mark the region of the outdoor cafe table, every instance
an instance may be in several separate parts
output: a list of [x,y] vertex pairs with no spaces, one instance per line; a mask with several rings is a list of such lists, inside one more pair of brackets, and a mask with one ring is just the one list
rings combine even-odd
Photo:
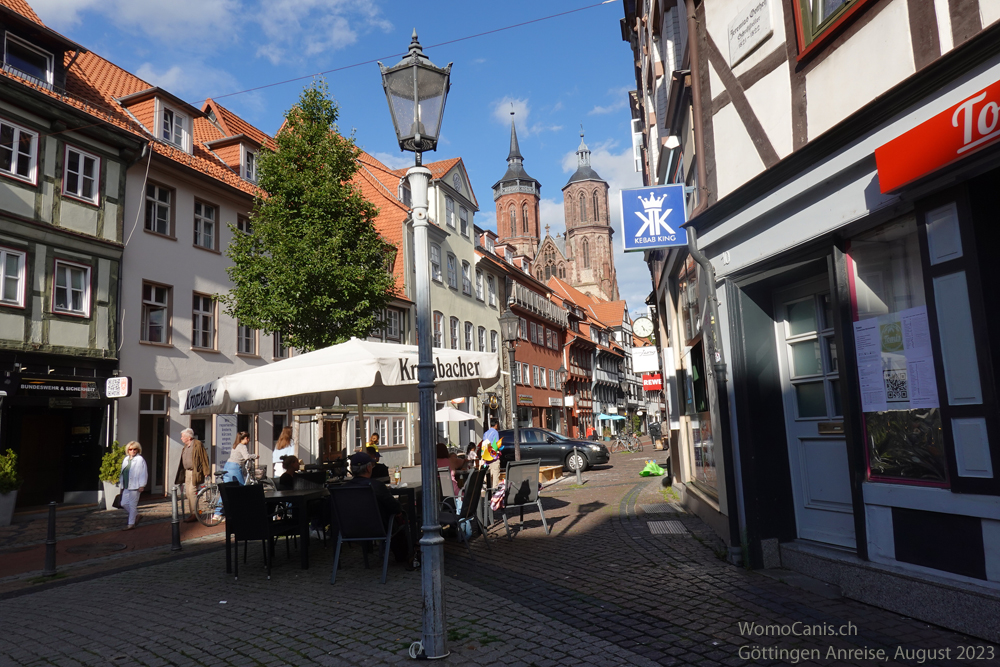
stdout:
[[[292,506],[294,515],[298,518],[299,523],[300,547],[300,563],[302,569],[309,569],[309,541],[310,537],[309,520],[307,509],[309,501],[319,499],[328,495],[327,489],[321,487],[313,489],[283,490],[266,491],[264,495],[270,513],[278,503],[287,503]],[[231,574],[231,547],[230,538],[231,534],[227,528],[226,533],[226,572]]]
[[407,484],[398,486],[392,485],[388,485],[390,492],[399,499],[402,508],[408,518],[409,526],[409,545],[411,553],[414,550],[416,542],[420,539],[420,530],[418,516],[418,499],[421,495],[422,484]]

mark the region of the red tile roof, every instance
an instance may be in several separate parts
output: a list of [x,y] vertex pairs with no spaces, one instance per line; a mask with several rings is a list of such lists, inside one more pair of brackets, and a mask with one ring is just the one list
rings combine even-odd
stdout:
[[273,150],[275,146],[271,137],[221,105],[209,97],[202,106],[202,111],[206,113],[213,111],[217,121],[226,136],[233,136],[243,134],[259,145],[265,145]]
[[40,19],[30,6],[25,0],[0,0],[0,5],[4,6],[32,21],[40,25],[44,25]]
[[626,302],[623,300],[608,302],[595,300],[588,308],[593,316],[598,320],[609,326],[620,326],[624,318],[626,306]]
[[397,296],[405,296],[405,263],[402,252],[405,223],[409,215],[409,210],[396,196],[399,178],[396,173],[367,153],[362,152],[358,160],[360,167],[353,180],[354,184],[360,188],[363,196],[380,209],[375,222],[376,229],[385,240],[396,248],[396,259],[393,270],[396,281]]

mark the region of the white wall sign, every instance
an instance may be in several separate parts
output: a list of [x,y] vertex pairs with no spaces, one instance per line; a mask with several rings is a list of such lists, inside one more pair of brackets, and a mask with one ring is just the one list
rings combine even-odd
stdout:
[[216,416],[216,437],[215,444],[217,448],[217,454],[216,463],[221,465],[228,461],[232,448],[235,443],[235,439],[237,431],[237,415],[232,415],[220,414]]
[[106,394],[107,398],[124,398],[131,395],[132,387],[131,378],[127,376],[110,377],[106,381]]
[[658,372],[660,369],[656,346],[648,346],[646,347],[636,347],[632,348],[633,373],[645,373]]
[[734,66],[748,55],[754,49],[773,34],[771,15],[770,0],[754,0],[739,11],[728,27],[728,34],[730,58],[730,66]]

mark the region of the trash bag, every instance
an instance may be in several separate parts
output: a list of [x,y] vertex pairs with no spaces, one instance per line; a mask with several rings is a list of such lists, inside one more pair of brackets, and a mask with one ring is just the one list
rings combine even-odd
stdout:
[[645,477],[650,476],[660,476],[664,474],[664,470],[653,460],[648,460],[644,468],[639,475]]

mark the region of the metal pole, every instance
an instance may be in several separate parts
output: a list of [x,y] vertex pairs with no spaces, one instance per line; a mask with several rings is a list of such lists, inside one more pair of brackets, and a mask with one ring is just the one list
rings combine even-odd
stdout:
[[56,502],[52,501],[49,505],[45,559],[43,576],[56,576]]
[[515,461],[521,461],[520,442],[520,431],[517,416],[518,403],[517,402],[517,392],[515,380],[515,343],[511,340],[509,350],[509,362],[511,374],[511,402],[512,426],[514,433],[514,439]]
[[562,380],[562,406],[563,418],[565,433],[564,433],[567,437],[571,437],[569,421],[569,415],[566,404],[566,376]]
[[435,425],[434,367],[432,353],[430,274],[427,207],[428,203],[428,188],[431,172],[420,164],[420,154],[417,152],[417,165],[407,171],[411,191],[415,249],[418,356],[417,374],[418,378],[421,464],[423,524],[420,542],[422,563],[421,578],[423,600],[422,619],[422,657],[430,660],[448,656],[443,588],[443,539],[438,518],[437,494],[432,491],[437,484]]
[[574,451],[574,455],[581,463],[581,464],[576,466],[576,479],[577,485],[582,485],[582,475],[581,477],[582,459],[578,457],[580,457],[580,453],[578,447],[574,446],[573,451]]
[[172,542],[171,551],[180,551],[182,548],[180,538],[180,521],[178,511],[178,487],[175,483],[171,490],[172,520]]

